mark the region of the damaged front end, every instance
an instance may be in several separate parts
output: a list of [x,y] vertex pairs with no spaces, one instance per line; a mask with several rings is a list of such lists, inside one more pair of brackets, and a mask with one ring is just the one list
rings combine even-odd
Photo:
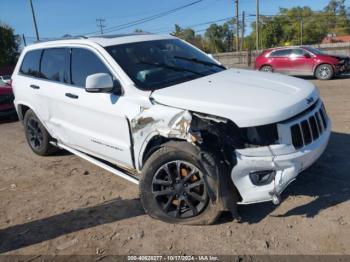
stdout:
[[[237,159],[235,149],[243,149],[247,147],[256,147],[275,142],[279,139],[276,135],[276,127],[273,125],[255,128],[240,128],[231,121],[223,118],[165,106],[159,104],[155,104],[149,108],[143,108],[137,116],[130,120],[130,126],[134,152],[140,152],[136,157],[137,161],[137,168],[139,172],[147,159],[151,154],[165,143],[171,140],[186,141],[203,152],[210,152],[220,165],[220,176],[216,178],[210,178],[217,180],[218,188],[211,188],[211,200],[218,201],[223,205],[223,209],[235,213],[235,203],[242,200],[235,198],[239,195],[232,192],[237,190],[231,178],[231,171],[237,163]],[[207,169],[214,169],[219,167],[213,166],[206,159],[202,159]]]
[[245,204],[267,201],[279,202],[278,196],[296,177],[300,172],[312,164],[323,152],[327,144],[330,133],[330,123],[327,117],[325,122],[316,121],[319,136],[299,150],[295,148],[293,129],[295,125],[310,118],[319,117],[322,104],[321,102],[294,118],[281,122],[261,126],[240,128],[231,120],[219,117],[166,106],[155,103],[152,107],[141,110],[140,114],[130,121],[132,137],[134,145],[134,151],[139,153],[136,157],[139,172],[147,158],[157,149],[170,140],[186,141],[201,150],[212,153],[221,164],[225,166],[219,178],[219,188],[212,191],[217,193],[217,199],[221,199],[226,209],[232,211],[233,191],[237,189],[239,197],[238,203]]

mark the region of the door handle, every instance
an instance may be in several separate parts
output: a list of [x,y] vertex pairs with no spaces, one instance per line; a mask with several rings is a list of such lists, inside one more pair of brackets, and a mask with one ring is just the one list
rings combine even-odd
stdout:
[[40,86],[32,84],[32,85],[29,86],[33,89],[40,89]]
[[71,93],[65,93],[65,97],[66,96],[73,99],[78,99],[79,96]]

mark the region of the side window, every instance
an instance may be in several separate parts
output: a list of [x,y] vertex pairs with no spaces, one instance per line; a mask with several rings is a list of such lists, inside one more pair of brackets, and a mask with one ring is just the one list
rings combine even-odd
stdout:
[[42,50],[34,50],[26,53],[23,60],[20,70],[20,73],[30,76],[38,77],[40,76],[39,69],[40,61]]
[[41,63],[41,78],[64,83],[70,83],[70,49],[64,48],[53,48],[51,49],[45,49],[42,56]]
[[290,49],[283,49],[275,51],[270,54],[270,57],[288,57],[291,53],[292,50]]
[[85,87],[85,83],[87,76],[98,73],[106,73],[111,74],[110,72],[103,62],[91,51],[86,49],[78,48],[73,48],[72,51],[71,70],[72,84],[81,87]]
[[297,48],[299,49],[293,49],[292,52],[291,57],[303,57],[307,52],[305,50],[301,49]]

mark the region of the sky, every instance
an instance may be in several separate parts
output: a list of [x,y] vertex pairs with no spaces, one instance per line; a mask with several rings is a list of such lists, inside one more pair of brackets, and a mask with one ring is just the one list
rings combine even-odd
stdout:
[[[195,0],[77,0],[32,0],[35,11],[40,37],[45,38],[61,37],[66,34],[75,35],[83,35],[88,33],[97,34],[98,29],[96,23],[97,18],[105,18],[106,31],[109,27],[116,26],[147,17],[179,7],[197,1]],[[234,0],[203,0],[198,3],[187,8],[152,21],[121,30],[110,31],[110,34],[114,34],[132,32],[137,28],[145,31],[165,34],[170,32],[174,29],[174,24],[178,24],[182,27],[190,26],[227,18],[234,16]],[[34,40],[35,33],[30,9],[29,0],[0,0],[0,10],[2,10],[0,17],[0,21],[13,27],[16,34],[24,34],[29,41]],[[269,15],[277,13],[280,7],[309,6],[314,10],[322,10],[330,0],[260,0],[260,13]],[[246,33],[250,32],[250,22],[254,21],[254,16],[249,16],[256,13],[256,0],[239,0],[239,12],[245,11],[248,28]],[[192,27],[199,32],[202,32],[209,25],[203,25]],[[350,7],[350,0],[346,0],[346,4]]]

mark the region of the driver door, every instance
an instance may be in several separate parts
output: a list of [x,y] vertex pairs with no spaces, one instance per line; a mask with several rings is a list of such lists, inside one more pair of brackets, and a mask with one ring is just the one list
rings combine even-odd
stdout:
[[292,53],[289,57],[290,69],[292,74],[295,75],[313,75],[314,61],[313,57],[310,53],[303,49],[299,48],[294,48],[296,49],[292,49]]

